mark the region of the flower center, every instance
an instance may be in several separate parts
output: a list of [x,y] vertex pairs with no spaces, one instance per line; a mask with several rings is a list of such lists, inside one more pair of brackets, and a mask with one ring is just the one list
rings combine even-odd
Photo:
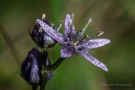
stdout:
[[74,41],[70,43],[75,46],[76,46],[78,42],[77,40],[76,42]]

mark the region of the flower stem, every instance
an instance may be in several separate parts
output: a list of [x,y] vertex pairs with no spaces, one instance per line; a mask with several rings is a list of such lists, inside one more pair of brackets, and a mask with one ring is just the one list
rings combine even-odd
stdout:
[[40,90],[45,90],[46,84],[46,69],[47,71],[46,67],[46,63],[45,62],[47,61],[45,61],[48,54],[46,50],[44,49],[46,48],[41,48],[41,52],[42,56],[41,55],[42,59],[42,76],[41,83]]
[[62,58],[60,57],[56,62],[47,69],[48,71],[52,71],[56,69],[57,67],[58,69],[58,66],[67,58]]
[[32,85],[32,90],[37,90],[37,85]]

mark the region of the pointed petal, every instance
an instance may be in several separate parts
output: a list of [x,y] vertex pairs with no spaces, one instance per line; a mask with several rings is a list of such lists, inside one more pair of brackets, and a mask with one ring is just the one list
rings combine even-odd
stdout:
[[46,82],[51,79],[51,78],[53,75],[53,73],[51,72],[47,72],[46,78]]
[[101,62],[92,56],[86,51],[83,51],[79,52],[80,54],[93,64],[102,69],[106,71],[108,71],[108,68],[105,66],[107,65],[105,65]]
[[67,14],[65,20],[65,35],[69,36],[70,34],[70,30],[71,30],[70,26],[72,25],[72,32],[73,36],[76,35],[76,31],[74,26],[73,23],[71,16],[72,15]]
[[37,19],[37,21],[41,26],[46,33],[55,40],[62,44],[64,44],[63,37],[63,35],[56,30],[52,29],[54,28],[50,26],[41,20],[39,19]]
[[33,61],[31,67],[30,77],[30,81],[31,83],[35,83],[38,84],[40,82],[39,69],[37,65],[37,63],[36,59],[33,59]]
[[71,41],[73,41],[76,37],[76,31],[74,26],[73,24],[72,28]]
[[62,20],[59,25],[56,29],[58,31],[59,31],[63,23]]
[[101,47],[111,42],[109,39],[106,39],[102,38],[100,39],[90,39],[88,42],[84,43],[84,46],[88,49],[96,48]]
[[72,20],[69,14],[67,14],[65,18],[65,35],[69,36],[70,34],[70,26],[72,22]]
[[21,70],[21,74],[23,78],[27,80],[27,76],[28,77],[26,74],[28,71],[30,67],[31,63],[29,62],[29,58],[27,57],[22,63]]
[[46,60],[46,66],[47,68],[51,66],[51,63],[49,57],[47,55]]
[[73,49],[67,46],[63,46],[63,48],[61,50],[61,56],[62,58],[66,58],[71,57],[74,53],[74,51],[72,50]]

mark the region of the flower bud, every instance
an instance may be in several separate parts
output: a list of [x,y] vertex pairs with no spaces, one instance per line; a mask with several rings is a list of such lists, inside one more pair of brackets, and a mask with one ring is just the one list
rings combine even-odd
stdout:
[[[31,34],[29,30],[29,33],[31,37],[34,41],[39,47],[44,47],[48,48],[53,47],[56,43],[56,41],[47,35],[38,23],[36,23],[32,32]],[[51,27],[52,27],[52,26],[48,21],[44,20],[43,21]]]
[[30,51],[29,51],[28,55],[24,61],[23,61],[21,69],[21,75],[27,82],[31,84],[35,84],[39,85],[41,80],[41,72],[40,72],[42,68],[41,65],[42,67],[41,62],[41,54],[38,50],[37,48],[34,48]]
[[[41,81],[42,77],[42,73],[41,75],[42,67],[42,65],[41,54],[37,48],[34,48],[30,51],[29,51],[28,55],[24,61],[23,62],[21,68],[21,75],[28,83],[34,85],[32,84],[36,85],[40,85],[42,80]],[[48,57],[48,54],[46,58],[45,56],[46,60],[47,61],[43,63],[46,63],[46,67],[49,67],[51,65],[50,61]],[[46,75],[46,81],[48,81],[52,76],[52,72],[47,72]]]

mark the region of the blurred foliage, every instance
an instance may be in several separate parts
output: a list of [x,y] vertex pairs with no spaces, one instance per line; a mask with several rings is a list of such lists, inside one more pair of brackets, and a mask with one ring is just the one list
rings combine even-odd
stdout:
[[[135,90],[135,53],[134,48],[135,44],[134,40],[135,36],[135,0],[62,0],[53,0],[47,1],[43,0],[37,1],[39,0],[14,0],[10,1],[8,0],[0,1],[0,61],[0,90],[31,90],[31,87],[21,78],[20,74],[20,67],[21,63],[27,55],[28,51],[30,51],[32,47],[36,47],[36,44],[32,40],[29,35],[26,27],[29,27],[31,31],[34,25],[37,18],[41,18],[41,14],[45,13],[49,21],[55,24],[55,27],[57,27],[60,21],[64,21],[65,15],[70,12],[73,12],[75,15],[75,19],[74,23],[77,30],[82,29],[89,17],[93,17],[93,22],[89,26],[85,34],[89,33],[90,37],[96,33],[101,30],[102,30],[106,33],[98,38],[102,37],[107,38],[111,40],[110,44],[101,48],[96,49],[92,50],[96,53],[90,52],[92,55],[101,61],[106,64],[109,70],[108,72],[103,71],[90,63],[83,57],[74,55],[73,57],[66,59],[58,69],[54,71],[54,75],[51,79],[47,84],[46,90],[106,90]],[[61,45],[57,45],[53,48],[49,49],[50,54],[49,55],[53,64],[60,56],[60,51]],[[117,84],[128,84],[123,87]]]

